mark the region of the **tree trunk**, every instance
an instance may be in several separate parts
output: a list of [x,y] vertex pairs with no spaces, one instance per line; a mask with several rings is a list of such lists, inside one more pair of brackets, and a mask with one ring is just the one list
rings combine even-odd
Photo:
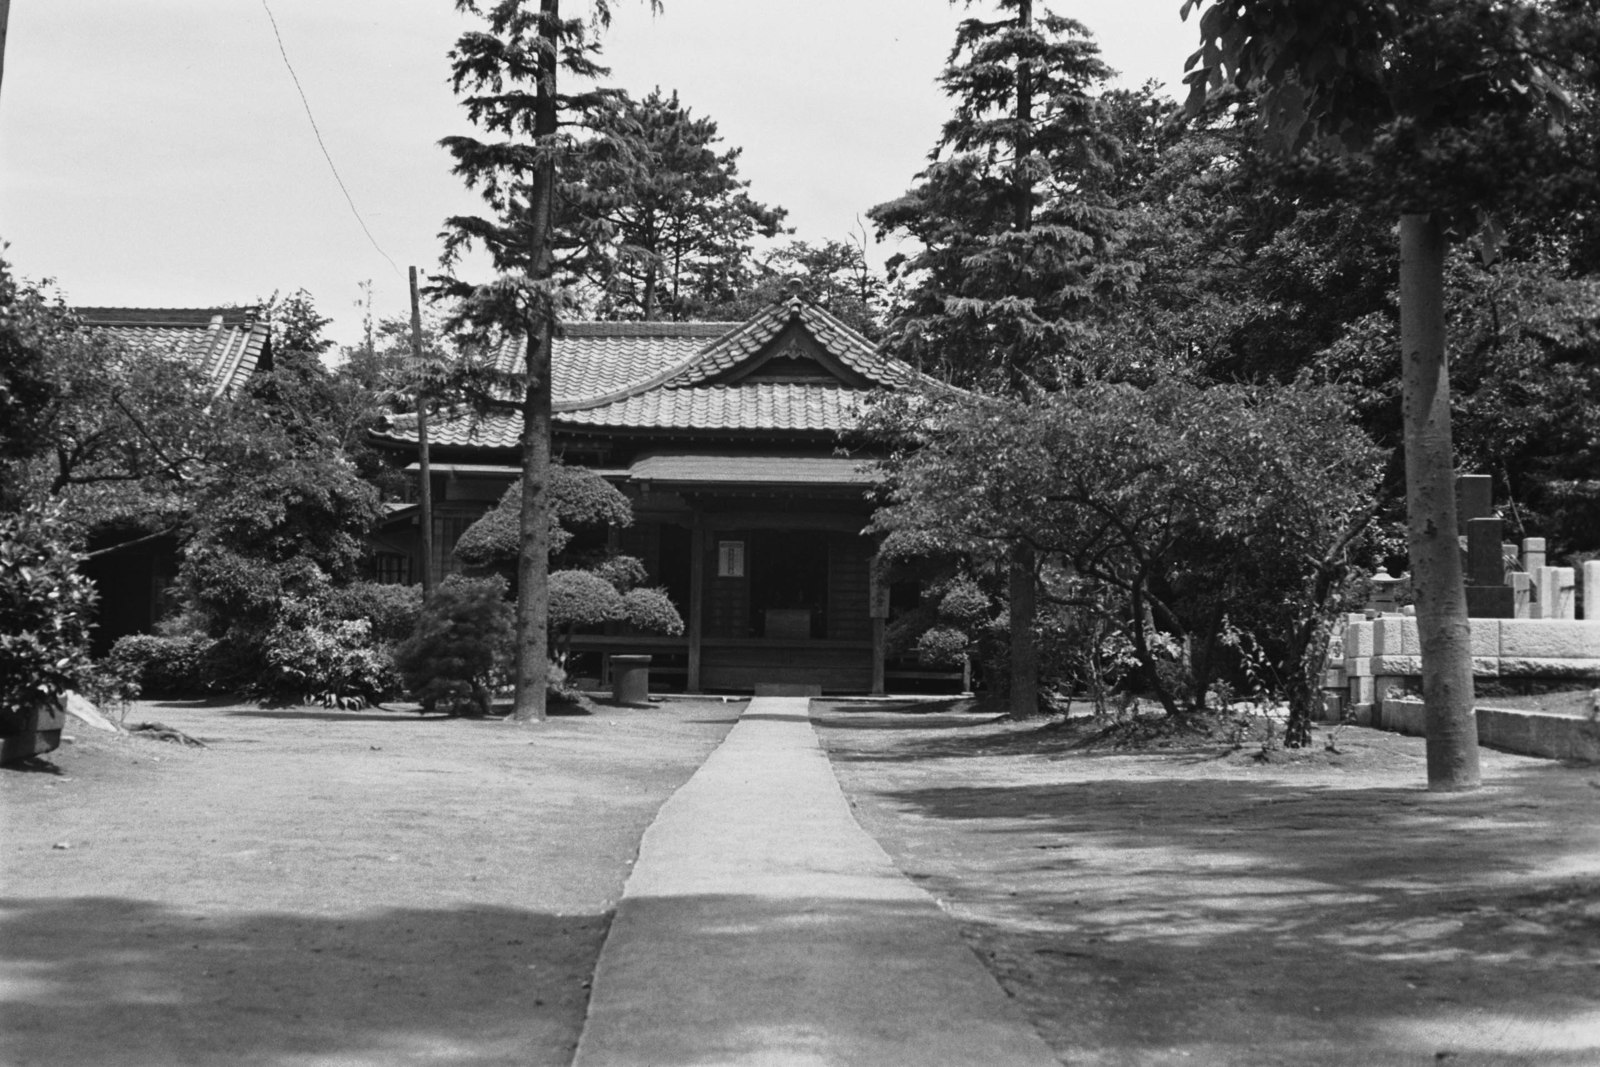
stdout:
[[1038,656],[1034,631],[1037,611],[1036,596],[1036,552],[1027,542],[1018,542],[1012,549],[1009,567],[1009,597],[1008,616],[1010,635],[1010,670],[1009,703],[1011,713],[1016,716],[1031,716],[1037,714],[1039,705]]
[[[550,501],[547,489],[551,449],[553,303],[548,290],[555,270],[551,244],[555,171],[553,158],[546,157],[536,170],[530,201],[530,250],[537,303],[529,316],[526,341],[527,386],[523,404],[521,541],[518,559],[516,679],[513,719],[518,723],[545,720],[548,673],[548,588]],[[541,57],[536,99],[535,136],[542,139],[557,134],[557,29],[559,22],[559,0],[541,0],[541,34],[548,46]]]
[[[1020,541],[1012,548],[1009,581],[1010,677],[1010,707],[1013,715],[1034,715],[1038,713],[1039,690],[1039,658],[1035,640],[1037,608],[1037,566],[1035,549],[1029,544]],[[1025,159],[1031,149],[1032,83],[1030,65],[1026,60],[1019,60],[1016,73],[1016,98],[1017,130],[1014,146],[1014,230],[1021,231],[1031,230],[1033,189]],[[1020,0],[1017,17],[1019,28],[1024,34],[1032,30],[1032,0]],[[1019,372],[1020,355],[1013,352],[1009,360],[1012,389],[1019,394],[1024,386]]]
[[1409,544],[1422,662],[1429,789],[1443,792],[1476,789],[1480,783],[1470,640],[1457,528],[1443,297],[1444,234],[1438,219],[1428,214],[1406,213],[1401,216],[1401,323],[1404,431]]

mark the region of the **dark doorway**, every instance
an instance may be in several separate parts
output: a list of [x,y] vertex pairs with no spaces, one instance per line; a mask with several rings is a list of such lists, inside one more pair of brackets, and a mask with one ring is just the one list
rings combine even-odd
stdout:
[[689,615],[692,566],[691,551],[691,531],[686,527],[663,523],[659,528],[660,535],[658,565],[655,579],[666,591],[687,625]]
[[750,556],[751,607],[753,631],[768,638],[825,638],[828,602],[828,537],[817,532],[761,530],[753,532]]

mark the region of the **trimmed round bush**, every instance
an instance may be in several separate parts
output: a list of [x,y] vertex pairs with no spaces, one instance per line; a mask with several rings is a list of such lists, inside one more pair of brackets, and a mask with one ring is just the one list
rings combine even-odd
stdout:
[[199,634],[169,635],[133,634],[117,639],[106,658],[113,672],[132,681],[140,697],[157,698],[188,695],[206,690],[205,666],[213,641]]
[[348,621],[365,620],[370,624],[372,641],[382,644],[396,644],[411,636],[422,608],[423,598],[421,587],[369,582],[357,582],[330,590],[323,599],[323,609],[330,618]]
[[683,620],[665,590],[657,588],[635,588],[623,595],[623,615],[630,625],[645,632],[677,636],[684,632]]

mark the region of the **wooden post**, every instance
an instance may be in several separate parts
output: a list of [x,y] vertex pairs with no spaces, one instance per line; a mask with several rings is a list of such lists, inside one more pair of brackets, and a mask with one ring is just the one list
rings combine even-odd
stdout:
[[[421,580],[424,596],[431,594],[433,587],[433,545],[431,479],[427,417],[427,392],[425,384],[417,391],[417,415],[419,475],[419,514],[422,559]],[[413,361],[419,373],[423,372],[423,353],[417,267],[411,266],[409,271],[412,347]]]
[[881,580],[878,557],[874,557],[869,565],[869,610],[872,626],[872,656],[871,695],[878,696],[884,695],[886,690],[885,668],[886,622],[889,615],[890,598],[888,585]]
[[701,667],[704,620],[706,571],[705,562],[707,544],[706,531],[703,513],[697,509],[694,513],[691,534],[691,561],[688,636],[688,653],[686,690],[691,693],[701,692]]

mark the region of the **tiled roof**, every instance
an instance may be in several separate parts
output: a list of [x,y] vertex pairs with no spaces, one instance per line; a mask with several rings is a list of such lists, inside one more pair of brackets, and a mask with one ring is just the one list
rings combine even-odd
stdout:
[[692,366],[673,376],[667,384],[676,387],[696,384],[715,379],[756,355],[792,323],[798,322],[833,356],[843,364],[876,384],[891,387],[909,385],[916,374],[909,366],[880,355],[875,345],[832,314],[796,294],[769,305],[737,329],[728,333],[706,348]]
[[[555,426],[591,430],[656,430],[748,432],[773,431],[839,433],[854,426],[864,392],[839,386],[810,384],[761,382],[682,389],[663,388],[646,391],[597,407],[557,411],[554,415]],[[522,418],[517,414],[492,414],[480,417],[460,416],[430,422],[429,440],[433,447],[470,445],[491,448],[513,448],[518,445]],[[400,416],[389,430],[374,435],[395,442],[415,442],[414,420]]]
[[268,342],[269,326],[257,307],[200,309],[95,307],[75,309],[82,321],[134,350],[182,359],[201,372],[212,386],[215,395],[237,392],[257,369]]
[[853,426],[862,392],[835,385],[760,382],[727,386],[675,387],[652,389],[600,406],[556,413],[556,423],[591,428],[717,430],[843,431]]
[[[559,406],[597,402],[690,363],[709,342],[737,327],[736,323],[623,322],[615,323],[566,323],[552,351],[554,400]],[[496,370],[515,374],[524,368],[524,341],[514,336],[500,345],[491,360]]]
[[[871,342],[830,313],[796,295],[774,302],[744,324],[647,322],[566,324],[553,349],[554,422],[559,429],[837,433],[853,427],[865,389],[834,379],[807,381],[727,381],[741,364],[756,357],[793,323],[803,327],[837,363],[858,376],[851,381],[890,388],[907,386],[921,379],[911,367],[879,354]],[[435,446],[516,447],[520,433],[520,415],[443,418],[429,432]],[[520,370],[524,357],[521,340],[511,338],[494,353],[493,362],[498,371]],[[399,443],[416,440],[412,421],[402,417],[375,437]]]

